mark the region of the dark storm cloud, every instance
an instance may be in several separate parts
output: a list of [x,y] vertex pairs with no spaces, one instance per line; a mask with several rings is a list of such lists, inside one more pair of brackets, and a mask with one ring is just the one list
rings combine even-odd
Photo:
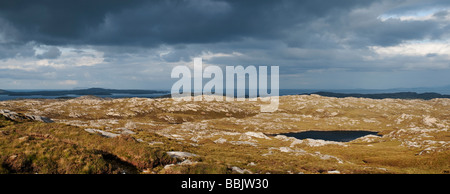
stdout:
[[369,20],[358,26],[351,26],[355,34],[349,42],[360,47],[373,45],[388,46],[396,45],[405,41],[409,40],[436,39],[440,38],[444,34],[449,32],[442,28],[438,22],[422,21],[402,21],[398,19],[390,19],[383,21],[372,19],[374,20]]
[[[380,0],[366,1],[354,0],[332,1],[319,0],[299,1],[222,1],[218,0],[178,1],[148,1],[98,0],[94,1],[82,0],[54,1],[48,0],[36,1],[16,0],[14,1],[0,1],[0,27],[6,31],[4,35],[11,41],[26,43],[30,41],[50,45],[92,45],[137,46],[154,47],[164,44],[169,45],[201,43],[213,43],[231,41],[240,41],[246,38],[269,40],[280,40],[293,47],[308,47],[325,48],[336,47],[344,43],[359,47],[371,45],[394,45],[406,40],[411,40],[427,38],[437,39],[447,33],[448,25],[443,26],[435,21],[403,21],[392,19],[381,21],[376,17],[382,14],[395,14],[406,13],[426,7],[449,5],[448,1],[437,0],[424,2],[406,1],[385,2]],[[350,14],[352,10],[369,7],[375,4],[386,4],[382,12],[369,10],[365,13],[356,17]],[[446,11],[436,13],[436,17],[445,17]]]
[[370,1],[257,1],[134,1],[113,1],[109,0],[89,1],[22,1],[1,1],[0,6],[0,16],[19,32],[15,36],[16,41],[36,41],[40,43],[57,45],[62,44],[131,45],[153,46],[161,44],[198,43],[207,43],[234,40],[245,38],[280,39],[293,27],[330,14],[345,12],[357,6],[368,5]]
[[83,42],[83,37],[88,29],[95,27],[103,22],[104,18],[107,13],[112,13],[138,5],[141,1],[102,0],[91,1],[87,0],[58,1],[52,0],[43,0],[33,1],[23,0],[11,1],[5,0],[0,2],[0,17],[6,20],[9,24],[17,29],[16,41],[36,41],[47,44],[59,44]]
[[[365,87],[347,78],[359,74],[374,77],[389,72],[418,69],[448,68],[448,59],[446,55],[435,51],[409,55],[390,56],[377,53],[373,47],[397,46],[402,49],[402,45],[432,42],[446,44],[450,37],[449,13],[450,1],[446,0],[363,0],[270,0],[178,0],[131,1],[123,0],[40,0],[21,0],[7,1],[0,0],[0,78],[13,80],[27,79],[46,72],[54,72],[45,76],[56,81],[73,80],[114,88],[118,86],[125,88],[138,85],[149,88],[148,84],[170,88],[170,69],[172,65],[190,64],[193,57],[204,57],[205,63],[220,65],[280,65],[280,78],[289,80],[292,85],[286,86],[294,88],[305,79],[309,87],[324,87],[328,84],[333,87],[337,79],[341,80],[340,87]],[[390,82],[404,75],[416,75],[405,73],[393,73]],[[371,81],[368,87],[376,87],[376,81]],[[405,20],[400,17],[407,16],[413,19]],[[424,15],[432,17],[419,19]],[[9,86],[3,82],[0,87]]]

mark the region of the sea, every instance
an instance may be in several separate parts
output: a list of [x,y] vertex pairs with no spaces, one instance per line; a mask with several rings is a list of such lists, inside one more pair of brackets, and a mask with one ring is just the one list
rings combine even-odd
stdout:
[[[23,99],[53,99],[66,98],[66,99],[79,97],[84,95],[76,95],[72,94],[66,95],[59,95],[55,96],[39,95],[21,96],[19,96],[1,95],[0,93],[0,101],[10,100]],[[104,98],[130,98],[134,97],[145,98],[153,98],[158,97],[169,94],[169,92],[164,93],[144,94],[131,94],[117,93],[113,93],[110,95],[94,95],[96,96]],[[46,89],[44,90],[9,90],[7,91],[16,92],[27,92],[46,91],[64,91],[62,90],[50,90]]]
[[[407,89],[388,89],[384,90],[364,89],[346,89],[348,90],[340,89],[279,89],[279,96],[292,95],[307,94],[317,92],[325,92],[346,93],[369,94],[385,93],[408,92],[415,92],[420,93],[431,92],[438,93],[444,95],[450,95],[450,88],[411,88]],[[0,101],[20,99],[48,99],[71,98],[75,98],[83,95],[69,95],[47,96],[42,95],[20,96],[14,96],[4,95],[0,94]],[[95,96],[106,98],[129,98],[133,97],[146,98],[154,98],[171,94],[168,90],[167,92],[148,94],[132,94],[118,93],[114,93],[110,95],[97,95]],[[45,89],[35,90],[31,89],[25,90],[26,89],[17,90],[13,90],[11,89],[7,91],[16,92],[24,92],[47,91],[63,91],[61,90],[53,90]],[[248,94],[248,91],[245,92]]]

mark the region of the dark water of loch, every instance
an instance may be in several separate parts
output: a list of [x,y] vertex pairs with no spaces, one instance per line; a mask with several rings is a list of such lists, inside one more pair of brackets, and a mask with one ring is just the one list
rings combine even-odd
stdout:
[[347,142],[368,135],[377,135],[377,132],[367,131],[303,131],[305,132],[289,133],[281,134],[279,135],[284,135],[289,137],[293,137],[299,139],[304,139],[308,138],[313,139],[318,139],[330,141]]

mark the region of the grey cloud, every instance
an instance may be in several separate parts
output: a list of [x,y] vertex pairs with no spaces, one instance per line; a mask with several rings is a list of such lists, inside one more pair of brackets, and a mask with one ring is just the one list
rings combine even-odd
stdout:
[[5,0],[0,2],[0,17],[9,22],[18,32],[15,41],[22,42],[35,41],[46,44],[62,44],[82,42],[83,37],[87,34],[83,33],[88,29],[96,26],[104,20],[105,14],[112,13],[138,5],[141,1],[102,0],[91,1],[85,0],[61,1],[44,0],[38,1],[29,1],[25,0],[9,1]]
[[[450,7],[450,1],[446,0],[429,0],[425,1],[421,0],[402,0],[398,1],[386,1],[386,2],[390,2],[387,4],[388,6],[385,10],[385,14],[397,15],[406,14],[414,14],[422,10],[439,9],[444,9]],[[394,4],[389,3],[391,2]]]
[[[72,79],[87,83],[108,83],[107,87],[126,86],[152,87],[149,82],[170,87],[170,62],[187,62],[205,52],[231,54],[235,52],[243,54],[230,57],[215,57],[205,60],[209,64],[228,65],[280,65],[281,79],[287,79],[298,76],[297,81],[304,77],[313,85],[330,83],[331,78],[342,79],[341,87],[354,82],[345,78],[352,73],[372,72],[374,77],[381,72],[401,71],[411,67],[442,67],[448,60],[441,56],[431,54],[424,57],[411,57],[403,56],[387,59],[377,59],[370,46],[391,46],[410,41],[432,40],[440,41],[450,37],[450,24],[442,18],[448,15],[448,11],[435,12],[436,19],[424,21],[404,21],[394,18],[381,21],[378,17],[384,14],[398,15],[415,13],[419,10],[450,6],[449,1],[439,0],[424,1],[410,0],[372,0],[368,1],[354,0],[330,1],[319,0],[299,1],[278,0],[274,1],[232,1],[215,0],[193,1],[137,1],[105,0],[89,1],[85,0],[71,1],[0,1],[0,39],[0,59],[19,57],[35,57],[33,46],[43,45],[50,49],[36,58],[53,58],[62,57],[58,47],[80,49],[75,52],[82,52],[87,47],[104,53],[104,63],[91,67],[66,67],[69,69],[46,69],[55,72],[55,80],[65,80],[68,73],[76,74]],[[26,78],[31,72],[11,72],[0,72],[3,78],[10,76],[14,79]],[[83,78],[84,72],[89,72],[90,78]],[[44,67],[38,67],[38,73],[44,72]],[[374,57],[373,61],[363,57]],[[162,69],[160,73],[154,73],[157,69]]]
[[[438,39],[447,34],[446,28],[442,27],[442,23],[418,21],[410,22],[395,20],[381,21],[376,17],[384,13],[404,13],[424,7],[430,6],[449,5],[446,1],[434,1],[430,3],[423,3],[412,1],[385,1],[381,0],[361,1],[356,0],[334,1],[315,0],[301,1],[290,1],[286,0],[274,1],[228,1],[216,0],[194,1],[131,1],[111,0],[89,1],[85,0],[77,1],[0,1],[0,17],[17,33],[9,38],[19,42],[35,41],[39,43],[50,45],[89,45],[157,47],[162,45],[204,44],[244,40],[248,38],[263,40],[276,40],[281,41],[293,47],[328,48],[332,47],[336,48],[346,44],[362,47],[370,45],[394,45],[403,41],[419,39],[426,37]],[[359,8],[368,9],[362,15],[351,15],[351,11]],[[381,4],[386,6],[381,9],[371,9],[372,6],[377,6]]]
[[450,12],[446,10],[442,11],[440,11],[432,15],[439,18],[444,18],[450,14]]
[[222,1],[211,0],[207,1],[86,1],[0,1],[0,17],[10,22],[15,29],[19,31],[15,41],[36,41],[40,43],[53,45],[70,44],[119,45],[127,45],[156,46],[162,44],[211,43],[224,41],[237,40],[247,37],[269,39],[278,39],[293,26],[336,12],[344,12],[358,6],[367,5],[372,1],[356,1],[352,0],[336,2],[332,1]]
[[56,47],[50,47],[47,51],[41,54],[35,56],[39,59],[54,59],[58,58],[61,54],[62,52]]
[[0,78],[3,79],[23,80],[48,80],[49,78],[49,76],[44,75],[45,71],[39,71],[39,73],[33,72],[17,69],[0,69]]
[[7,43],[9,44],[0,44],[0,59],[14,58],[17,57],[30,57],[35,55],[35,51],[34,48],[35,44],[32,42],[25,44]]
[[396,45],[404,41],[411,40],[421,40],[426,38],[433,39],[433,36],[437,38],[446,33],[436,22],[424,21],[401,21],[397,19],[389,19],[385,21],[374,21],[365,25],[355,28],[359,35],[357,41],[360,41],[359,45],[360,44],[365,42],[358,39],[366,40],[368,45],[374,45],[389,46]]

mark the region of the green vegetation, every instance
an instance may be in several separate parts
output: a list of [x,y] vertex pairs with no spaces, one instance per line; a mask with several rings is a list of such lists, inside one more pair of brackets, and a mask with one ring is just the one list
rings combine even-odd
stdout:
[[[450,173],[450,99],[417,100],[346,98],[323,97],[315,95],[281,96],[279,110],[272,113],[259,113],[260,102],[251,101],[237,102],[177,102],[170,99],[150,99],[138,98],[116,99],[105,99],[93,97],[84,97],[68,100],[17,100],[0,102],[0,109],[6,109],[17,112],[45,116],[53,119],[56,123],[46,123],[24,120],[14,121],[0,115],[0,173],[220,173],[417,173]],[[366,137],[346,143],[341,143],[311,140],[302,141],[275,134],[307,130],[365,130],[378,132],[384,137]],[[192,157],[171,157],[166,153],[170,151],[194,153]],[[93,129],[118,136],[109,138],[85,129]]]
[[[1,128],[0,139],[0,151],[1,149],[0,161],[1,165],[0,170],[1,173],[104,173],[138,173],[145,169],[152,169],[159,166],[175,162],[175,160],[169,157],[162,151],[140,143],[130,136],[121,136],[117,138],[105,138],[95,134],[90,134],[78,127],[70,126],[63,124],[54,123],[24,122],[22,123],[10,124]],[[2,118],[1,123],[9,122]]]

